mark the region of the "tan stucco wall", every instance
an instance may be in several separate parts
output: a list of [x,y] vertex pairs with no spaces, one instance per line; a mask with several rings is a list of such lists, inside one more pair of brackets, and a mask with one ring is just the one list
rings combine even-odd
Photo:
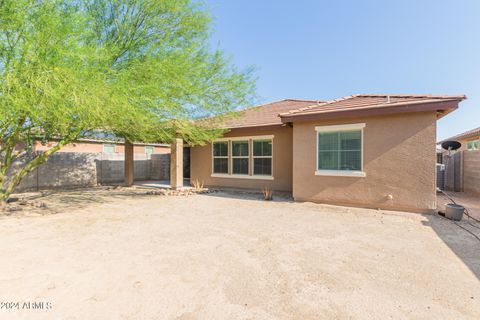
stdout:
[[292,128],[279,126],[275,128],[251,129],[235,129],[227,133],[224,137],[260,136],[269,135],[273,135],[273,160],[272,160],[274,180],[249,179],[241,178],[225,178],[211,177],[212,169],[212,149],[211,145],[192,147],[190,157],[191,181],[197,179],[204,182],[205,186],[212,186],[261,190],[264,186],[279,191],[292,191]]
[[[320,202],[368,207],[407,210],[427,212],[435,208],[435,162],[436,116],[434,112],[425,112],[399,115],[352,119],[321,121],[302,123],[294,123],[293,132],[293,195],[295,200]],[[346,124],[352,123],[367,123],[364,129],[363,156],[365,177],[316,176],[316,135],[315,126]],[[393,199],[389,200],[387,195],[392,195]]]

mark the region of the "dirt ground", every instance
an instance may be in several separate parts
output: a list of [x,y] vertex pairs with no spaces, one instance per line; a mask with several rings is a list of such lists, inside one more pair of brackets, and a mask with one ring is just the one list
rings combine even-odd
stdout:
[[[480,242],[450,222],[439,216],[339,207],[306,203],[294,203],[283,198],[267,203],[255,195],[226,193],[186,196],[148,196],[141,192],[94,190],[48,195],[39,198],[48,204],[47,208],[18,211],[0,218],[0,319],[382,319],[478,319],[480,314]],[[36,302],[37,309],[28,306],[28,302]]]

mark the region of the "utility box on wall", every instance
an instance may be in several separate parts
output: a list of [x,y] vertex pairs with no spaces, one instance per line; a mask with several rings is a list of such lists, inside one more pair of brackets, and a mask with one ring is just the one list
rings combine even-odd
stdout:
[[436,171],[436,187],[441,190],[445,190],[445,165],[438,163],[437,162]]

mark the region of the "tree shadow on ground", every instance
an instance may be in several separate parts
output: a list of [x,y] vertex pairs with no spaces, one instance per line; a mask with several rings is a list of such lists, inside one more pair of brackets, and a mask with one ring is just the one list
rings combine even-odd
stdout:
[[[425,215],[426,219],[423,224],[432,228],[443,242],[455,253],[480,281],[480,241],[466,231],[454,224],[454,222],[437,214],[431,214],[429,215]],[[474,227],[468,224],[466,218],[457,223],[463,227],[468,229],[479,236],[480,236],[480,229]],[[480,227],[479,223],[475,224]],[[472,221],[472,225],[476,223]]]
[[[19,194],[13,195],[18,201],[11,203],[22,209],[15,214],[18,215],[27,215],[31,213],[43,215],[55,214],[69,210],[85,208],[95,204],[99,204],[134,198],[139,199],[152,197],[146,194],[147,190],[142,188],[105,187],[96,187],[92,188],[86,188],[70,190],[52,190]],[[36,206],[41,203],[43,206]]]

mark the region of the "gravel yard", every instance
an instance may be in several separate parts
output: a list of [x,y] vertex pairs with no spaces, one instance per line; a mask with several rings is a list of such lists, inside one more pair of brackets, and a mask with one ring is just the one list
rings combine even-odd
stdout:
[[[44,200],[50,209],[17,212],[1,217],[0,276],[0,319],[427,319],[477,319],[480,314],[480,242],[466,232],[439,216],[339,207],[306,203],[293,203],[284,198],[265,203],[257,195],[225,193],[185,196],[148,196],[140,193],[110,192],[93,190],[46,196]],[[25,308],[25,302],[44,302],[43,308]]]

